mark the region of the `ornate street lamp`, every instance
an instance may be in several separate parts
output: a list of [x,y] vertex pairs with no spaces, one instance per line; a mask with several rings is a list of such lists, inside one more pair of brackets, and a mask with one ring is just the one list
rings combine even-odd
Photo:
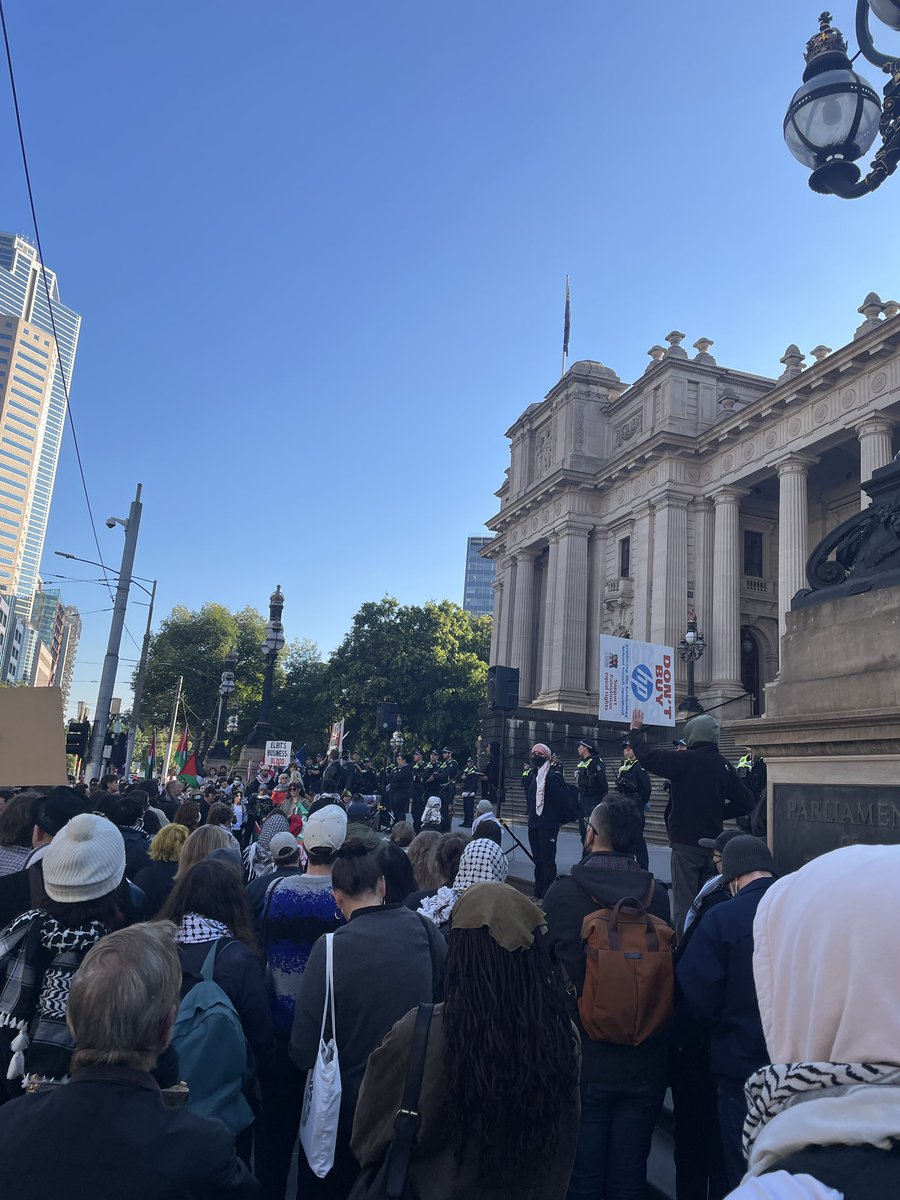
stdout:
[[398,727],[393,733],[390,739],[390,745],[395,756],[402,751],[404,744],[404,740]]
[[275,663],[278,654],[285,644],[284,629],[281,620],[285,599],[278,584],[270,597],[270,610],[269,619],[266,624],[263,645],[266,662],[262,698],[257,721],[245,745],[256,748],[264,748],[267,741],[272,739],[274,735],[270,720]]
[[703,709],[695,695],[695,663],[703,656],[706,646],[704,637],[698,626],[696,614],[692,608],[688,613],[687,628],[679,643],[678,648],[679,657],[687,664],[687,694],[683,707],[685,712],[692,714],[702,712]]
[[[876,49],[869,28],[869,10],[891,27],[900,30],[900,2],[896,0],[857,0],[856,32],[862,55],[890,77],[885,87],[883,106],[872,86],[852,69],[846,41],[840,31],[832,26],[830,12],[821,13],[819,33],[807,42],[803,84],[793,97],[784,121],[784,137],[790,152],[812,171],[808,184],[814,191],[850,199],[866,195],[881,185],[900,163],[900,108],[896,107],[900,84],[900,58],[886,55]],[[879,131],[883,142],[867,175],[863,179],[856,161],[869,151]]]
[[227,759],[229,753],[224,743],[225,724],[228,700],[235,690],[235,680],[234,671],[236,663],[236,657],[232,649],[223,661],[225,669],[222,673],[219,689],[219,700],[217,724],[214,744],[204,757],[208,759]]
[[226,726],[226,731],[231,737],[238,732],[238,718],[237,714],[231,714],[228,718]]

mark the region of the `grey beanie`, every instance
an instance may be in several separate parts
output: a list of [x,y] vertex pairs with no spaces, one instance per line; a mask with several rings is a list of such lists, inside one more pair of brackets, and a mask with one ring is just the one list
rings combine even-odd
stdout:
[[684,727],[684,740],[689,748],[693,747],[699,743],[711,743],[717,746],[719,742],[720,732],[720,725],[713,717],[707,714],[702,714],[690,719]]
[[742,835],[729,840],[722,850],[722,878],[725,883],[729,883],[743,875],[758,871],[775,873],[775,863],[767,845],[759,838],[749,835]]
[[124,840],[120,831],[110,820],[93,814],[83,813],[73,817],[53,839],[43,858],[43,881],[48,898],[65,903],[80,903],[103,897],[116,889],[123,877],[126,865]]

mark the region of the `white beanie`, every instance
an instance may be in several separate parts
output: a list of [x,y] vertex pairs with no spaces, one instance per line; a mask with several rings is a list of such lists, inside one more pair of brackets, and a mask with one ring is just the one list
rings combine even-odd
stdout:
[[85,813],[74,816],[54,837],[43,858],[43,880],[47,896],[54,901],[65,903],[79,903],[103,897],[116,889],[123,877],[126,865],[124,840],[119,829],[106,818]]

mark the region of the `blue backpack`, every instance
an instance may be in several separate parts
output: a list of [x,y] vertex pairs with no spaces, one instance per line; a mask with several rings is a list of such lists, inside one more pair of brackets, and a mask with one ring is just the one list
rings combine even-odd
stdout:
[[201,1116],[219,1118],[235,1136],[254,1121],[254,1114],[244,1094],[244,1085],[249,1073],[249,1061],[246,1041],[238,1013],[222,988],[213,979],[216,950],[219,943],[214,942],[203,964],[200,981],[194,985],[181,1001],[174,1026],[172,1044],[178,1054],[180,1077],[190,1087],[187,1108]]

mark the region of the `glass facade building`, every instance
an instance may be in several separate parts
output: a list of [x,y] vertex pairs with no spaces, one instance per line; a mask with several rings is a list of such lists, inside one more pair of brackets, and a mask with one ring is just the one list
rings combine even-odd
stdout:
[[[66,387],[70,384],[82,317],[60,302],[56,274],[46,269],[46,290],[36,249],[21,236],[0,233],[0,592],[15,593],[26,612],[30,612],[37,584],[66,413]],[[58,337],[58,354],[54,344],[51,306]]]
[[494,580],[496,565],[494,561],[481,556],[480,549],[492,543],[493,537],[468,537],[467,542],[463,608],[476,616],[490,616],[493,612],[493,594],[492,585]]

